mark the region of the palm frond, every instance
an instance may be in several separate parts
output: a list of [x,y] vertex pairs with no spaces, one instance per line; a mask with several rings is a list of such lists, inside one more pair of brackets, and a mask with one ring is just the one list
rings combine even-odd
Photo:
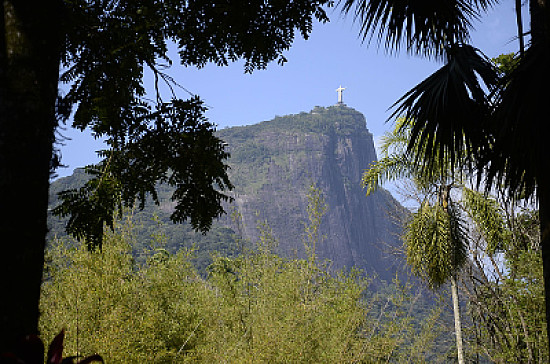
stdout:
[[379,186],[387,182],[399,179],[410,174],[412,165],[408,161],[408,160],[400,155],[394,155],[396,154],[382,158],[382,159],[376,162],[372,163],[368,169],[364,171],[361,182],[363,188],[366,188],[366,195],[370,195],[379,188]]
[[496,184],[506,186],[513,193],[522,197],[528,197],[534,195],[539,177],[547,174],[548,164],[547,156],[550,155],[550,143],[546,140],[550,132],[550,124],[547,120],[548,112],[543,108],[548,105],[548,88],[550,84],[550,52],[545,44],[536,43],[529,47],[515,69],[511,73],[508,78],[504,80],[502,88],[496,96],[496,106],[489,126],[493,135],[493,142],[483,152],[481,163],[487,172],[487,186],[490,187]]
[[371,41],[375,37],[379,45],[383,44],[387,50],[393,49],[398,50],[403,44],[408,52],[428,56],[440,56],[444,54],[443,48],[450,43],[461,43],[469,40],[469,31],[471,27],[471,20],[475,19],[496,1],[492,0],[385,0],[343,0],[343,13],[353,13],[356,21],[360,22],[363,40]]
[[451,254],[451,262],[453,273],[455,273],[463,266],[467,259],[468,249],[468,236],[464,221],[457,204],[451,201],[447,210],[450,230],[450,238],[449,242]]
[[466,188],[462,190],[463,203],[468,215],[474,222],[482,234],[485,240],[487,245],[486,249],[489,254],[494,254],[497,250],[501,250],[507,239],[506,232],[505,223],[501,208],[496,200],[482,193]]
[[412,89],[393,105],[396,109],[390,118],[400,115],[405,116],[405,126],[411,126],[408,153],[415,155],[415,161],[423,171],[433,170],[433,164],[438,161],[442,163],[447,159],[453,167],[465,161],[459,161],[461,154],[471,156],[488,143],[484,125],[490,113],[490,103],[481,81],[491,90],[497,84],[498,78],[495,68],[485,56],[469,45],[455,45],[447,50],[448,58],[447,64]]
[[386,132],[381,138],[380,148],[382,156],[387,156],[391,154],[401,155],[405,155],[406,150],[409,140],[409,128],[403,128],[403,124],[406,122],[403,117],[401,117],[396,119],[394,129],[390,132]]
[[453,209],[448,210],[439,205],[431,206],[426,202],[413,216],[405,228],[404,240],[406,245],[407,262],[415,274],[426,280],[431,288],[436,289],[445,283],[464,263],[467,255],[466,248],[467,247],[463,222],[458,212]]
[[367,189],[366,194],[368,195],[375,191],[381,185],[387,182],[398,180],[404,177],[410,177],[419,190],[427,191],[434,187],[434,185],[440,183],[447,184],[448,179],[454,175],[450,161],[435,157],[430,169],[426,168],[421,172],[417,165],[416,161],[422,158],[425,153],[426,146],[422,146],[424,150],[413,150],[407,154],[407,148],[409,143],[411,131],[411,123],[404,118],[397,118],[394,130],[383,135],[380,148],[382,157],[379,161],[372,163],[369,169],[365,170],[362,179],[362,187]]

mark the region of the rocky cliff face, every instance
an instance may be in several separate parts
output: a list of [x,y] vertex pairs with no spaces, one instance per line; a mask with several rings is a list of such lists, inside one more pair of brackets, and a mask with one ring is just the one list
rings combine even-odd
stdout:
[[[317,107],[309,113],[281,117],[252,126],[224,130],[219,134],[228,144],[233,157],[231,175],[236,186],[234,206],[242,216],[243,231],[246,238],[253,240],[258,236],[257,221],[267,221],[279,241],[279,251],[286,256],[304,256],[304,225],[307,220],[307,193],[309,185],[314,185],[321,190],[328,206],[321,228],[324,239],[316,248],[319,258],[332,260],[335,269],[357,266],[371,273],[375,272],[385,279],[391,279],[396,269],[396,262],[389,252],[390,248],[399,244],[397,240],[398,229],[390,215],[402,214],[403,210],[388,192],[381,191],[367,198],[360,184],[362,173],[377,158],[372,135],[367,129],[365,117],[355,110],[344,106],[334,106],[327,108]],[[259,150],[254,159],[248,154]],[[221,223],[228,224],[228,219],[223,219]]]
[[[139,218],[138,228],[141,241],[146,239],[159,229],[167,237],[169,247],[174,250],[182,246],[190,246],[195,243],[201,256],[199,266],[205,267],[213,250],[222,251],[222,254],[238,254],[234,236],[241,234],[249,241],[255,242],[259,236],[258,224],[267,222],[277,240],[279,253],[289,257],[305,257],[305,242],[304,225],[307,221],[307,193],[311,184],[321,190],[328,208],[322,222],[320,232],[325,238],[315,247],[318,258],[331,260],[334,269],[356,266],[387,281],[393,279],[398,263],[388,251],[399,244],[397,236],[399,231],[391,215],[402,215],[404,210],[386,191],[382,190],[367,198],[360,184],[362,173],[376,158],[372,134],[368,131],[365,117],[357,111],[342,105],[327,108],[317,107],[310,112],[280,117],[253,125],[220,130],[219,135],[226,142],[231,153],[230,166],[230,177],[236,188],[233,192],[234,202],[226,207],[227,214],[214,224],[212,231],[205,236],[193,233],[188,225],[172,225],[169,220],[172,204],[170,199],[171,191],[165,187],[159,188],[160,206],[149,204],[144,211],[133,215]],[[52,193],[65,189],[78,187],[86,176],[78,169],[73,176],[56,181],[52,186]],[[61,223],[52,219],[50,223],[54,234],[61,235]],[[240,214],[240,228],[230,217],[235,210]],[[153,222],[153,217],[167,223],[160,226]]]

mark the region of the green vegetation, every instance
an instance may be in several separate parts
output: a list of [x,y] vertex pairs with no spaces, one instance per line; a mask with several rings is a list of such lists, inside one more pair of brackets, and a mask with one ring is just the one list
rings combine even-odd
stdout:
[[[382,144],[382,158],[363,174],[363,182],[369,195],[383,182],[402,179],[410,181],[409,196],[419,202],[418,208],[404,224],[403,244],[407,260],[413,272],[425,280],[431,289],[438,289],[450,280],[454,312],[458,362],[464,364],[467,357],[481,356],[498,363],[522,362],[535,363],[547,362],[548,356],[548,347],[545,329],[544,311],[539,309],[544,303],[540,238],[537,228],[538,214],[524,207],[514,199],[496,199],[491,196],[466,187],[463,170],[453,169],[449,159],[436,158],[431,170],[420,171],[416,167],[414,158],[426,152],[421,150],[406,151],[412,127],[403,119],[399,119],[393,132],[386,134]],[[458,295],[458,284],[461,277],[463,283],[462,290],[466,295],[470,316],[470,325],[467,330],[469,337],[467,348],[463,348],[462,321]]]
[[[173,0],[159,1],[151,0],[137,1],[57,0],[24,4],[18,0],[5,0],[0,5],[0,106],[0,206],[0,236],[6,241],[19,243],[4,244],[4,253],[11,258],[0,266],[0,291],[9,293],[12,298],[0,300],[0,353],[12,350],[18,338],[38,332],[38,306],[46,243],[49,181],[60,163],[56,142],[59,124],[91,132],[95,137],[104,138],[108,146],[100,155],[103,159],[98,165],[86,167],[92,178],[84,185],[60,194],[61,204],[53,212],[68,218],[68,231],[76,237],[87,240],[90,246],[101,245],[104,224],[112,226],[123,207],[142,206],[149,197],[156,201],[158,181],[173,187],[174,208],[170,218],[176,222],[189,221],[195,230],[207,231],[213,220],[224,212],[221,203],[228,200],[227,191],[233,187],[227,176],[227,153],[212,124],[204,116],[205,106],[197,95],[183,100],[176,95],[180,85],[165,71],[171,65],[202,67],[211,62],[220,66],[242,59],[246,72],[264,68],[274,59],[282,64],[287,61],[283,54],[292,44],[297,35],[308,38],[314,21],[329,21],[323,6],[333,4],[328,0],[286,1],[226,1],[222,5],[214,2]],[[143,74],[152,74],[155,85],[152,90],[146,90]],[[172,59],[169,44],[177,48],[176,62]],[[162,86],[168,86],[169,95],[161,94]],[[60,92],[59,83],[64,83],[66,92]]]
[[[202,278],[192,266],[192,250],[182,250],[173,255],[162,248],[162,241],[148,251],[142,264],[132,258],[132,245],[136,243],[131,222],[116,224],[115,232],[107,232],[102,251],[90,251],[82,244],[69,247],[60,242],[48,253],[47,276],[43,288],[41,305],[42,317],[40,324],[44,338],[49,341],[62,327],[66,328],[65,353],[100,353],[107,363],[147,362],[152,363],[190,362],[273,363],[299,362],[304,363],[401,362],[409,358],[417,362],[427,362],[437,358],[433,352],[434,338],[442,330],[437,309],[430,313],[422,325],[414,324],[412,314],[417,298],[407,294],[408,290],[397,283],[384,294],[368,292],[368,280],[355,271],[330,275],[324,263],[317,262],[313,253],[308,260],[283,259],[271,251],[277,244],[267,226],[263,226],[255,250],[246,249],[239,257],[215,257],[207,278]],[[310,242],[320,238],[316,233],[317,214],[323,211],[319,195],[311,195],[314,202],[309,229]]]
[[[236,199],[231,203],[224,203],[223,208],[229,213],[215,220],[207,234],[196,233],[188,223],[172,224],[170,216],[177,204],[171,199],[175,188],[160,183],[156,187],[159,205],[154,204],[152,199],[147,200],[143,210],[133,209],[137,245],[134,249],[137,258],[148,245],[153,233],[165,235],[167,250],[173,253],[182,247],[189,248],[195,247],[197,260],[202,274],[206,272],[205,267],[212,262],[210,256],[215,250],[223,255],[234,256],[239,249],[236,243],[236,226],[228,215],[235,210],[242,214],[243,234],[249,240],[257,239],[257,220],[268,220],[274,234],[281,242],[276,252],[285,257],[307,257],[302,242],[303,224],[307,219],[307,204],[306,191],[311,182],[321,187],[330,206],[321,232],[328,237],[316,252],[324,258],[332,259],[337,268],[356,265],[372,274],[376,271],[390,282],[394,275],[393,268],[390,272],[384,263],[378,263],[378,257],[367,252],[377,248],[372,246],[381,240],[392,246],[399,245],[397,235],[391,235],[397,228],[388,224],[384,211],[391,209],[395,202],[389,194],[381,194],[366,206],[361,204],[364,195],[359,184],[360,168],[376,158],[371,135],[368,131],[362,114],[351,108],[340,106],[326,108],[316,107],[312,112],[290,115],[250,126],[229,128],[217,132],[217,136],[224,140],[230,153],[228,175],[235,189],[229,195]],[[91,177],[83,169],[76,169],[72,175],[52,182],[50,201],[51,210],[59,204],[58,192],[68,189],[77,189]],[[50,237],[65,237],[66,219],[49,216]],[[314,131],[304,126],[309,118],[324,126]],[[336,257],[332,252],[337,249],[343,253]],[[368,223],[349,223],[368,219]]]
[[[158,189],[158,195],[160,206],[150,203],[145,206],[143,210],[136,209],[126,211],[126,215],[131,215],[134,224],[133,233],[135,240],[132,249],[135,259],[141,261],[145,259],[143,252],[150,250],[155,241],[163,240],[163,248],[173,254],[181,248],[191,249],[195,251],[192,260],[195,266],[202,275],[206,275],[206,267],[212,263],[212,253],[217,252],[224,256],[234,256],[241,250],[236,242],[236,233],[231,227],[215,224],[206,235],[193,230],[191,224],[174,224],[170,219],[170,214],[173,204],[170,197],[174,189],[161,185]],[[86,181],[90,177],[81,169],[77,169],[71,176],[57,180],[52,185],[50,206],[57,205],[56,192],[72,188],[79,185],[82,181]],[[65,231],[67,220],[50,216],[49,222],[50,228],[50,242],[47,247],[53,247],[57,240],[71,241]],[[70,245],[75,243],[66,243]]]
[[[168,213],[146,209],[128,214],[128,223],[117,223],[115,232],[108,232],[102,251],[89,251],[80,243],[62,241],[51,244],[41,305],[43,314],[41,324],[44,339],[48,341],[64,326],[67,330],[66,353],[99,353],[109,362],[253,362],[345,363],[350,362],[430,363],[455,361],[459,351],[452,341],[453,316],[444,304],[420,298],[414,285],[404,285],[397,281],[375,287],[371,280],[356,270],[336,272],[316,255],[325,238],[322,228],[328,208],[321,190],[311,186],[307,192],[306,224],[302,225],[306,259],[288,259],[275,254],[279,245],[267,223],[259,223],[259,238],[251,242],[242,239],[243,217],[235,210],[231,229],[218,227],[200,240],[173,240],[183,227],[169,223]],[[384,181],[414,176],[421,208],[409,218],[404,235],[405,247],[416,273],[441,295],[448,297],[447,284],[450,276],[456,280],[450,293],[456,298],[455,312],[460,312],[460,322],[454,326],[462,329],[464,361],[505,363],[512,362],[543,363],[548,357],[544,310],[539,310],[544,299],[537,213],[518,204],[517,200],[495,199],[464,186],[460,171],[442,173],[442,168],[435,168],[432,175],[414,175],[414,163],[403,154],[407,144],[407,128],[398,128],[388,136],[382,149],[387,153],[364,176],[364,182],[370,194]],[[454,220],[460,220],[461,239],[453,235]],[[459,242],[462,260],[457,265],[453,252]],[[462,294],[462,311],[458,306],[458,288]],[[444,204],[454,206],[451,214]],[[149,218],[155,224],[144,224]]]
[[317,106],[309,113],[304,112],[297,114],[276,117],[272,120],[263,122],[253,125],[232,128],[219,131],[218,134],[221,138],[227,141],[225,137],[227,134],[231,135],[231,139],[236,143],[243,143],[248,141],[260,132],[291,134],[325,134],[327,131],[332,130],[339,135],[348,135],[354,131],[361,130],[365,124],[365,120],[363,116],[353,109],[343,106],[321,107]]
[[543,268],[540,241],[538,213],[513,201],[498,201],[470,190],[465,197],[469,211],[476,211],[476,215],[482,217],[472,235],[473,255],[469,274],[464,275],[463,291],[469,301],[469,311],[474,324],[468,330],[473,350],[485,356],[494,363],[545,363],[549,361],[544,304]]
[[[504,191],[511,198],[531,198],[538,203],[542,256],[546,276],[545,283],[547,335],[550,340],[550,205],[550,170],[546,167],[550,158],[550,148],[546,138],[550,131],[546,107],[549,93],[550,73],[547,66],[550,62],[550,8],[547,0],[515,1],[518,50],[513,56],[498,57],[495,64],[479,49],[469,43],[474,23],[497,1],[485,0],[460,1],[456,0],[437,1],[421,0],[410,2],[388,0],[344,0],[344,12],[352,12],[361,25],[360,30],[364,39],[376,39],[389,50],[406,49],[409,53],[445,60],[444,65],[401,97],[394,105],[395,109],[391,117],[403,116],[411,131],[407,149],[408,153],[423,152],[415,155],[414,161],[419,171],[428,172],[441,161],[449,161],[453,168],[462,168],[465,160],[470,172],[483,182],[488,192],[492,188]],[[524,6],[528,8],[529,29],[524,31],[522,11]]]
[[459,364],[465,364],[462,334],[462,327],[458,293],[458,274],[467,261],[467,251],[468,239],[458,204],[454,203],[451,193],[452,189],[463,188],[461,169],[453,170],[450,160],[436,158],[439,164],[427,172],[419,170],[411,159],[426,152],[422,149],[411,151],[412,157],[408,156],[406,152],[412,129],[406,119],[402,118],[396,122],[395,130],[385,135],[382,145],[382,157],[363,174],[363,184],[367,190],[367,194],[372,194],[383,182],[404,178],[412,182],[414,192],[419,198],[420,204],[409,220],[404,223],[403,241],[407,262],[413,273],[423,279],[431,289],[438,289],[447,282],[451,282],[451,291],[455,321],[455,330],[457,346],[457,356]]
[[[218,132],[219,137],[227,143],[231,154],[229,175],[235,188],[236,193],[256,193],[265,185],[269,184],[268,172],[271,162],[281,168],[281,173],[291,181],[291,171],[289,157],[294,165],[306,165],[310,153],[322,154],[324,150],[302,150],[307,147],[303,142],[304,138],[310,140],[310,145],[322,145],[321,141],[329,136],[346,137],[365,129],[365,119],[361,114],[351,108],[343,107],[316,107],[312,112],[276,117],[272,120],[263,122],[253,125],[225,129]],[[289,145],[281,145],[276,142],[282,140],[286,141]]]

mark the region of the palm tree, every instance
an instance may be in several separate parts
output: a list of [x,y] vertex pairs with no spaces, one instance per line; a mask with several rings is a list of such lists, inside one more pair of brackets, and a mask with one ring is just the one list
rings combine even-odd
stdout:
[[[389,50],[398,50],[403,46],[411,53],[445,60],[445,64],[437,71],[412,89],[394,104],[394,115],[405,115],[405,125],[411,128],[407,150],[410,156],[414,150],[423,151],[412,160],[423,174],[440,161],[449,160],[455,167],[461,159],[456,156],[465,152],[471,172],[477,171],[478,181],[484,181],[487,188],[504,185],[510,195],[536,198],[539,209],[546,303],[547,334],[550,339],[550,172],[547,166],[550,159],[550,144],[546,140],[550,130],[546,108],[549,100],[550,70],[550,0],[529,0],[530,30],[523,35],[523,23],[518,22],[520,45],[517,67],[503,78],[499,78],[494,66],[479,50],[468,44],[472,22],[499,0],[417,0],[413,1],[395,0],[343,0],[343,11],[348,13],[352,12],[360,23],[364,39],[375,39]],[[529,45],[523,50],[523,38],[526,33],[530,35]]]
[[[416,188],[424,198],[418,209],[405,225],[403,240],[405,246],[407,261],[413,273],[425,280],[431,289],[437,289],[450,281],[453,305],[458,362],[464,364],[461,319],[458,292],[457,277],[467,259],[468,241],[459,210],[451,197],[451,189],[462,185],[455,177],[448,160],[445,168],[434,168],[430,173],[422,174],[416,167],[415,163],[406,152],[410,131],[404,119],[400,118],[394,131],[386,134],[382,144],[382,158],[377,162],[373,163],[363,176],[362,183],[369,195],[385,182],[403,178],[412,179]],[[460,171],[456,171],[456,176],[461,175]]]

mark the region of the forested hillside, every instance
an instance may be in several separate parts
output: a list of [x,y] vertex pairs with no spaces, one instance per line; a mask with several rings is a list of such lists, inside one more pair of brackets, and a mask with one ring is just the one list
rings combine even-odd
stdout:
[[[203,269],[210,261],[213,250],[225,255],[234,255],[242,249],[235,241],[236,237],[243,237],[246,242],[258,239],[258,225],[268,224],[279,243],[277,252],[288,257],[305,257],[303,225],[307,218],[307,190],[312,185],[320,190],[327,204],[327,212],[321,225],[321,240],[315,250],[321,260],[331,260],[334,269],[356,266],[391,282],[399,265],[388,252],[390,247],[398,245],[399,230],[394,219],[405,211],[385,190],[367,198],[360,184],[361,174],[376,158],[372,135],[367,128],[365,117],[354,109],[340,105],[326,108],[317,107],[310,112],[280,117],[253,125],[220,130],[218,134],[227,144],[231,154],[229,175],[235,188],[232,194],[234,202],[225,205],[226,215],[217,221],[206,235],[194,233],[188,224],[175,225],[168,222],[173,206],[170,189],[160,187],[159,192],[160,205],[148,204],[143,211],[134,211],[140,244],[151,240],[152,235],[165,234],[169,251],[175,251],[181,247],[197,247],[198,266]],[[59,179],[52,184],[50,206],[56,205],[56,194],[63,189],[78,187],[87,176],[82,170],[76,170],[72,176]],[[63,222],[54,218],[50,218],[51,235],[63,236]],[[138,246],[136,252],[143,248]]]
[[[149,202],[144,210],[126,211],[127,222],[116,222],[116,233],[108,233],[103,251],[88,251],[85,245],[65,239],[52,241],[47,257],[48,267],[42,298],[42,330],[48,340],[66,326],[68,352],[100,353],[113,362],[144,361],[184,361],[285,362],[303,357],[303,362],[450,362],[458,357],[447,283],[434,290],[439,300],[419,289],[419,282],[391,280],[404,263],[388,253],[391,248],[406,248],[410,240],[399,240],[400,227],[411,233],[412,225],[427,207],[425,203],[410,215],[383,189],[366,197],[360,183],[363,171],[376,160],[372,138],[362,114],[343,105],[282,117],[250,126],[220,130],[219,134],[231,151],[230,175],[235,186],[232,203],[225,206],[227,212],[206,235],[195,233],[188,224],[174,225],[168,220],[173,208],[170,189],[159,186],[159,207]],[[545,362],[548,354],[544,326],[542,271],[537,211],[527,206],[466,189],[462,192],[460,219],[468,253],[463,267],[456,271],[462,315],[463,356],[467,361],[480,363]],[[76,170],[72,176],[54,181],[50,206],[55,205],[55,192],[79,186],[87,177],[83,170]],[[51,236],[63,236],[63,221],[51,219]],[[419,233],[432,242],[439,233],[429,229]],[[355,265],[368,274],[350,269],[338,269]],[[372,284],[376,275],[388,284]],[[423,242],[420,252],[430,245]],[[407,215],[412,219],[395,219]]]

